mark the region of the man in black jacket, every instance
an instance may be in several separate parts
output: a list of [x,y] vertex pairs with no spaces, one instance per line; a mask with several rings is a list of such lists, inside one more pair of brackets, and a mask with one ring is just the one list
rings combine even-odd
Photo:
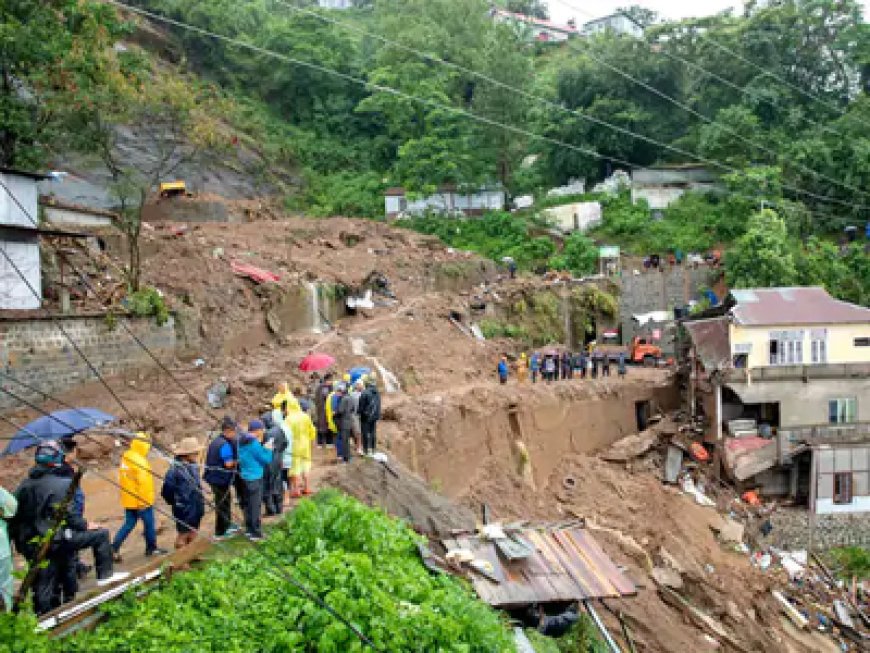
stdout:
[[366,455],[374,454],[376,450],[376,425],[381,416],[381,399],[374,378],[368,375],[365,381],[365,388],[360,397],[358,410],[359,412],[363,450]]
[[[64,503],[72,481],[64,465],[65,452],[57,442],[44,442],[36,448],[36,464],[14,492],[19,506],[12,527],[16,549],[32,564],[36,563],[43,539],[49,535],[57,520],[59,510]],[[73,564],[78,551],[90,548],[93,552],[97,571],[98,585],[104,586],[126,578],[130,574],[122,572],[114,573],[113,558],[109,533],[107,529],[92,528],[75,507],[71,499],[67,504],[63,520],[52,538],[44,564],[37,572],[33,588],[35,613],[42,614],[56,607],[54,597],[60,595],[56,587],[59,570]]]
[[271,442],[273,457],[268,468],[264,470],[264,484],[263,501],[266,514],[271,516],[283,513],[284,493],[284,488],[282,476],[282,461],[289,444],[281,425],[275,423],[274,418],[280,416],[283,420],[287,412],[287,402],[285,401],[271,413],[266,413],[261,417],[267,429],[264,445]]

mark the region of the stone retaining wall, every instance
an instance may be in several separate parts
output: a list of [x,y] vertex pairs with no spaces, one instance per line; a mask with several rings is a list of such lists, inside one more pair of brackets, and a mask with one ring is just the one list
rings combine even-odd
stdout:
[[[96,379],[89,367],[62,333],[55,319],[43,318],[12,319],[0,317],[0,371],[46,393],[54,394],[76,385]],[[102,375],[110,376],[153,363],[149,356],[119,323],[123,320],[137,337],[157,356],[163,359],[174,354],[177,342],[173,317],[161,327],[151,318],[117,318],[117,323],[112,326],[104,314],[84,316],[64,316],[59,318],[62,328]],[[40,395],[23,387],[4,377],[0,377],[0,388],[8,390],[28,400],[40,400]],[[17,406],[16,400],[0,390],[0,410]]]
[[[813,549],[824,550],[837,547],[850,546],[870,547],[870,513],[857,513],[855,514],[820,515],[815,516],[815,526],[813,536]],[[782,509],[775,512],[770,518],[773,530],[768,537],[764,539],[764,543],[788,550],[808,548],[810,543],[810,516],[808,511],[796,509]]]

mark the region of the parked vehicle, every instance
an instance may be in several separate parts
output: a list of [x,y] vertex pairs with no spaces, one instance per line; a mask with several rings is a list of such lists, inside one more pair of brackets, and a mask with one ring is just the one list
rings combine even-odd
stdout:
[[618,344],[618,336],[605,333],[600,344],[595,343],[590,349],[593,356],[607,357],[611,361],[618,361],[620,355],[624,354],[627,361],[631,363],[640,364],[649,367],[655,366],[662,357],[662,348],[649,337],[635,337],[629,346]]

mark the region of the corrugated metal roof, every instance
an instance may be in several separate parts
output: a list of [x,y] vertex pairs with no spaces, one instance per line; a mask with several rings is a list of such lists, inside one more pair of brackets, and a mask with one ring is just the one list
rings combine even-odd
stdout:
[[709,372],[719,369],[724,369],[730,366],[731,357],[728,317],[722,317],[688,321],[683,324],[689,335],[700,359],[705,369]]
[[786,287],[775,288],[732,290],[731,294],[737,305],[730,311],[735,324],[754,326],[849,324],[870,324],[870,309],[839,300],[830,296],[823,287]]
[[476,560],[486,560],[493,566],[493,575],[501,582],[496,582],[472,571],[469,578],[479,598],[496,607],[516,607],[537,603],[562,602],[598,598],[615,598],[636,594],[636,587],[614,564],[588,532],[580,528],[532,528],[519,531],[520,537],[534,547],[534,553],[526,558],[509,561],[499,554],[496,546],[492,541],[473,536],[460,536],[442,541],[449,550],[460,548],[472,550]]

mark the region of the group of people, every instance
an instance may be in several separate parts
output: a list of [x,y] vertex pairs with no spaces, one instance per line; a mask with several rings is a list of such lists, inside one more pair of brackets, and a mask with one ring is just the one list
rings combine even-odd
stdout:
[[[319,448],[335,445],[339,462],[349,462],[354,446],[361,455],[376,452],[376,424],[380,418],[381,400],[373,377],[363,376],[334,381],[331,374],[313,377],[309,400],[300,389],[292,393],[285,383],[271,399],[271,409],[248,422],[244,430],[230,415],[222,418],[219,434],[206,444],[193,437],[186,437],[172,447],[173,460],[161,483],[160,495],[169,506],[176,525],[175,549],[189,545],[197,537],[206,509],[205,484],[210,488],[215,510],[215,539],[223,539],[242,531],[232,520],[232,492],[243,512],[245,535],[255,543],[263,538],[262,515],[280,515],[291,499],[312,493],[310,477],[314,441]],[[146,432],[129,435],[129,444],[120,461],[118,486],[125,520],[115,535],[85,519],[85,496],[79,484],[72,485],[78,466],[76,462],[77,445],[74,438],[41,442],[35,449],[35,464],[13,494],[0,486],[0,594],[7,610],[13,603],[12,545],[36,569],[32,590],[35,613],[42,614],[74,599],[80,580],[92,570],[78,558],[81,551],[92,549],[98,585],[107,585],[125,579],[129,574],[115,571],[114,564],[122,562],[121,549],[138,522],[142,522],[147,558],[168,553],[158,546],[155,521],[156,475],[148,459],[153,440]]]
[[534,352],[529,356],[525,353],[521,353],[512,366],[507,355],[501,356],[497,366],[497,375],[501,384],[506,384],[513,370],[519,383],[523,384],[531,377],[531,383],[537,383],[539,376],[543,382],[551,383],[560,380],[572,379],[576,376],[583,379],[589,378],[606,377],[611,376],[611,366],[615,363],[619,377],[624,377],[627,372],[625,352],[619,352],[614,361],[607,353],[593,351],[588,354],[584,349],[576,354],[566,350],[562,352]]

